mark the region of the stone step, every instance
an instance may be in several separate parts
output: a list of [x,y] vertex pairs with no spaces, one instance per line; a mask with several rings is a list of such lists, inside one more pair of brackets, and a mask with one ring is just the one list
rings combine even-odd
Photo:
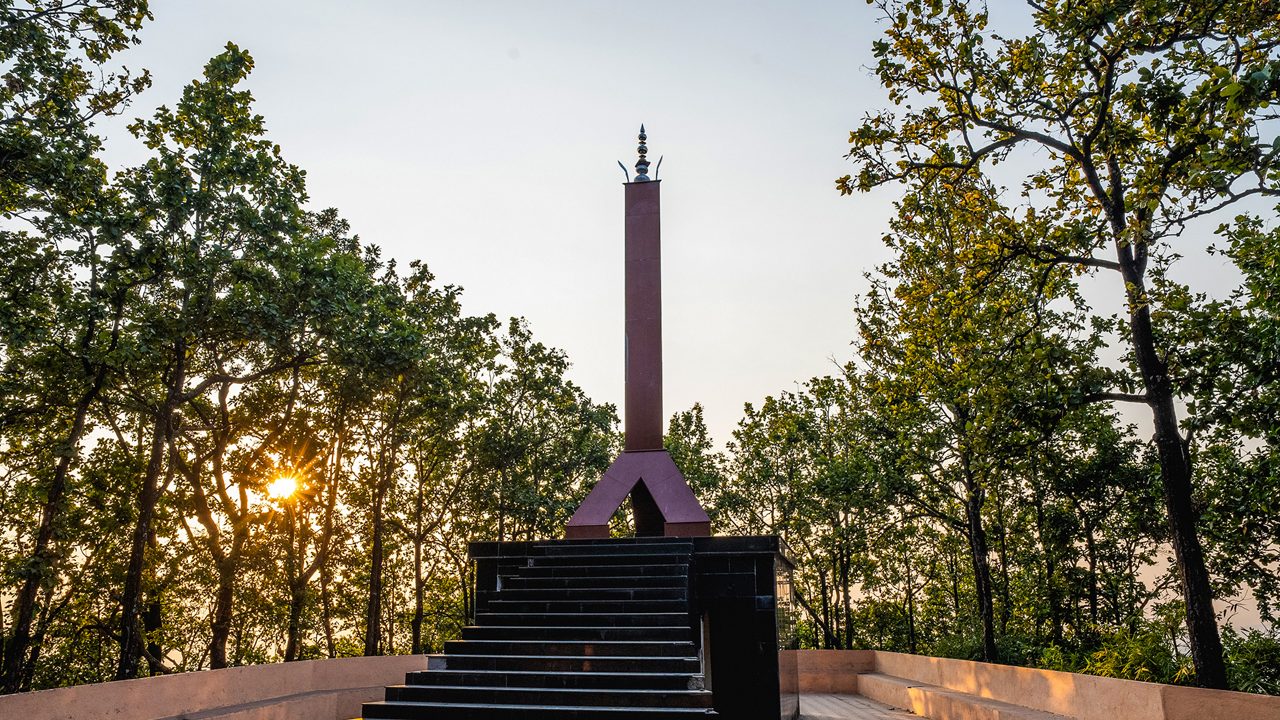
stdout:
[[687,600],[688,592],[687,587],[633,588],[618,587],[614,588],[586,587],[574,588],[505,588],[495,593],[481,593],[480,598],[511,600],[661,600]]
[[611,612],[597,613],[565,612],[554,613],[540,612],[481,612],[476,614],[476,624],[480,626],[502,626],[507,625],[530,626],[580,626],[613,627],[670,626],[690,623],[688,612],[659,612],[620,614]]
[[613,576],[560,577],[557,576],[533,577],[518,575],[506,575],[502,577],[502,592],[519,589],[560,588],[585,589],[606,588],[688,588],[688,580],[686,574],[672,574],[668,575],[642,576],[635,575]]
[[[613,568],[632,565],[657,566],[687,565],[690,557],[686,554],[662,553],[610,554],[595,554],[566,553],[562,554],[529,557],[533,567],[564,566],[600,566]],[[519,566],[519,561],[509,564]],[[502,567],[504,563],[500,563],[498,567]],[[529,566],[527,560],[525,565]]]
[[690,641],[694,635],[689,625],[665,627],[638,627],[536,626],[470,626],[462,629],[462,640],[521,640],[562,641],[630,641],[641,640],[679,642]]
[[673,718],[716,717],[713,710],[701,708],[652,708],[518,705],[429,703],[382,701],[364,704],[364,719],[412,720],[427,718],[434,720],[496,720],[500,719],[527,720],[667,720]]
[[863,673],[858,675],[858,690],[859,694],[879,702],[902,708],[912,709],[915,713],[927,712],[928,717],[938,720],[1070,720],[1064,716],[907,679],[880,673]]
[[711,707],[712,694],[704,690],[594,689],[500,687],[496,686],[401,685],[388,687],[385,700],[392,701],[511,704],[528,705],[642,707],[670,707],[674,708],[697,707]]
[[494,655],[472,654],[464,655],[438,654],[428,656],[428,669],[475,670],[513,670],[541,672],[630,672],[697,673],[701,670],[697,657],[573,656],[538,655]]
[[703,688],[704,682],[702,675],[686,673],[565,672],[553,673],[526,671],[463,670],[436,669],[408,673],[406,679],[407,685],[427,685],[533,687],[549,688],[690,690]]
[[534,578],[550,577],[573,578],[577,579],[593,577],[628,575],[644,577],[679,577],[688,580],[688,563],[645,565],[626,566],[625,569],[611,564],[579,564],[518,566],[511,570],[505,570],[500,574],[507,576]]
[[689,657],[697,654],[692,642],[644,641],[559,641],[502,639],[498,640],[454,640],[445,642],[444,652],[448,655],[489,655],[528,656],[533,655],[560,656],[661,657]]
[[693,546],[695,542],[694,538],[684,537],[660,536],[631,536],[628,537],[590,538],[544,540],[534,541],[531,546],[537,548],[552,546],[578,546],[582,547],[603,546],[648,545],[682,545]]
[[693,553],[693,542],[633,542],[631,543],[585,544],[575,544],[563,543],[534,545],[535,552],[547,557],[553,556],[574,555],[584,556],[593,555],[616,557],[622,555],[668,555],[679,554],[687,557]]
[[528,555],[497,557],[500,590],[479,593],[475,625],[464,629],[462,639],[447,642],[442,654],[428,656],[427,671],[408,673],[405,685],[388,687],[385,701],[364,705],[364,718],[422,718],[430,720],[583,720],[632,718],[636,720],[714,717],[711,692],[705,690],[689,610],[689,573],[693,542],[683,539],[650,538],[631,540],[590,540],[527,545]]
[[657,613],[686,611],[690,605],[687,600],[517,600],[497,599],[489,601],[484,607],[486,612],[497,613],[605,613],[614,614]]

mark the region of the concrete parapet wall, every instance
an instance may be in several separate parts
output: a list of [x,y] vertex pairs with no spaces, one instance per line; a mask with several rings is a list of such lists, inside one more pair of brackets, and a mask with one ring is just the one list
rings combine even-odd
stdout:
[[[861,692],[857,675],[875,673],[1081,720],[1280,720],[1280,697],[1148,683],[1071,673],[868,650],[804,650],[795,652],[800,693]],[[902,694],[895,706],[911,708],[910,693],[868,677],[866,690]]]
[[799,693],[843,693],[854,694],[858,692],[857,679],[859,674],[873,672],[875,651],[867,650],[801,650],[797,651],[783,651],[783,654],[794,654],[798,689]]
[[55,689],[0,697],[0,718],[35,720],[277,720],[304,718],[312,720],[342,720],[359,716],[361,703],[383,698],[385,686],[403,683],[405,673],[426,668],[423,656],[389,656],[321,660],[230,668]]

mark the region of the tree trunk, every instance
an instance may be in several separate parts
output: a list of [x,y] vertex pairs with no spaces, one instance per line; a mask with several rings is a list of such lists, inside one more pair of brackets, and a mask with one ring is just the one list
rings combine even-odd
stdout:
[[414,538],[414,598],[415,602],[414,613],[411,626],[411,654],[422,654],[422,627],[424,619],[425,587],[422,566],[422,547],[423,543],[420,536]]
[[56,524],[63,510],[63,499],[70,467],[86,428],[89,409],[100,391],[105,378],[106,365],[100,367],[91,386],[75,405],[72,426],[67,435],[64,449],[56,465],[42,509],[40,523],[25,579],[14,603],[14,625],[4,649],[0,679],[0,686],[6,694],[24,690],[22,679],[24,675],[24,661],[29,654],[32,624],[35,616],[36,602],[40,587],[46,579],[54,559],[53,542]]
[[[150,587],[147,593],[147,608],[143,618],[145,635],[147,642],[145,655],[150,676],[160,675],[165,672],[162,662],[163,650],[158,640],[158,635],[163,623],[162,591],[153,571],[149,575],[149,581]],[[158,551],[159,545],[157,535],[153,528],[148,537],[148,544],[152,551]]]
[[831,628],[830,601],[830,595],[827,583],[826,572],[820,568],[818,572],[822,619],[823,627],[827,629],[824,644],[824,649],[835,649],[837,641],[835,637],[835,633]]
[[1188,449],[1180,433],[1173,389],[1166,364],[1157,353],[1141,263],[1133,258],[1131,244],[1120,239],[1125,235],[1117,231],[1117,248],[1128,301],[1131,338],[1137,364],[1143,380],[1147,402],[1152,409],[1157,452],[1160,461],[1162,486],[1171,538],[1180,577],[1186,610],[1186,623],[1197,683],[1207,688],[1226,689],[1227,683],[1222,646],[1213,605],[1213,594],[1201,544],[1196,530],[1197,516],[1193,503],[1192,464]]
[[379,486],[375,491],[374,503],[372,509],[372,537],[365,631],[364,656],[378,655],[380,642],[383,558],[384,528],[383,510],[385,491],[383,482],[379,482]]
[[952,603],[953,619],[959,621],[961,610],[959,561],[954,546],[949,545],[946,554],[946,563],[951,582],[950,585],[950,591]]
[[290,599],[285,662],[301,660],[301,626],[300,619],[304,607],[306,595],[306,582],[294,582],[290,588]]
[[908,625],[908,653],[916,654],[916,638],[914,594],[912,571],[909,554],[904,551],[904,567],[906,586],[906,605]]
[[841,606],[843,617],[843,645],[845,649],[852,649],[852,634],[851,630],[852,614],[850,591],[850,554],[844,537],[842,536],[840,543],[840,580]]
[[1084,526],[1088,569],[1087,574],[1089,586],[1089,615],[1091,623],[1096,626],[1098,621],[1099,589],[1097,566],[1097,553],[1093,527],[1091,522],[1086,522]]
[[1059,591],[1056,573],[1056,548],[1052,548],[1046,538],[1046,520],[1043,497],[1037,492],[1034,496],[1036,529],[1041,548],[1044,567],[1045,586],[1050,638],[1056,644],[1061,645],[1063,638],[1063,617],[1061,593]]
[[320,593],[323,627],[328,658],[336,658],[336,643],[334,637],[333,622],[332,599],[329,589],[330,571],[330,560],[329,549],[333,534],[333,521],[339,484],[342,474],[344,452],[347,437],[346,410],[345,403],[340,402],[334,413],[335,442],[328,477],[329,500],[326,507],[325,526],[325,535],[322,541],[322,550],[317,567],[319,574]]
[[[119,644],[120,651],[115,678],[119,680],[137,677],[138,665],[143,649],[143,640],[139,620],[141,612],[143,569],[145,565],[148,538],[159,493],[159,481],[162,470],[164,451],[171,429],[173,411],[177,403],[182,374],[180,369],[174,372],[175,381],[171,385],[165,401],[156,414],[149,457],[138,499],[138,514],[132,536],[131,546],[122,595]],[[175,357],[181,358],[181,353],[175,353]]]
[[987,662],[998,662],[998,653],[995,642],[995,635],[992,587],[987,540],[981,517],[982,495],[969,479],[969,484],[965,507],[969,542],[974,573],[978,608],[983,628],[982,659]]
[[365,635],[364,656],[380,655],[382,600],[382,578],[384,566],[384,546],[385,524],[384,511],[385,501],[395,474],[395,466],[399,440],[397,436],[401,409],[404,400],[403,383],[395,388],[394,407],[384,431],[384,440],[378,458],[378,480],[375,488],[372,512],[372,541]]
[[1006,634],[1012,606],[1010,599],[1011,585],[1007,546],[1007,529],[1003,506],[1003,502],[997,493],[997,501],[996,505],[998,528],[998,537],[997,550],[1000,566],[1001,587],[1000,585],[1001,607],[999,614],[1000,623],[999,628],[1002,635]]
[[329,588],[329,572],[327,562],[320,570],[321,605],[326,646],[328,658],[337,658],[332,619],[332,603]]
[[147,610],[144,616],[144,627],[147,638],[146,655],[149,675],[156,676],[164,673],[165,671],[161,661],[164,653],[162,647],[156,638],[163,622],[163,607],[158,593],[151,592],[147,606]]
[[231,630],[237,562],[230,555],[217,563],[218,581],[214,610],[211,624],[212,634],[209,646],[210,656],[210,668],[217,669],[228,667],[227,645]]

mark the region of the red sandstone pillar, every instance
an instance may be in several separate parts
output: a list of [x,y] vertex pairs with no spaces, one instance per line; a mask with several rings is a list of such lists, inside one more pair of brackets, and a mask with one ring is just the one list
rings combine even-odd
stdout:
[[663,446],[661,284],[660,239],[660,182],[646,181],[625,184],[625,385],[624,422],[626,451],[661,450]]

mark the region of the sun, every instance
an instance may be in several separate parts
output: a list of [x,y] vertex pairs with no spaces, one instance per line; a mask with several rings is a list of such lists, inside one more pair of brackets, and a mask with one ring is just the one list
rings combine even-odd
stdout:
[[293,495],[298,490],[298,483],[297,479],[291,476],[282,476],[268,484],[267,491],[268,496],[274,499],[284,499]]

